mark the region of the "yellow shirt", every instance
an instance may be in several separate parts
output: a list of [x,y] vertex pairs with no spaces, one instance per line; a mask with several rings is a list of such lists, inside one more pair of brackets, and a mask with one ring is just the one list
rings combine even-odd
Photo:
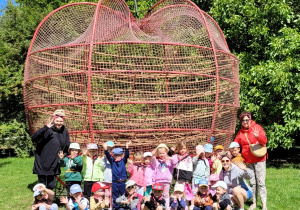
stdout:
[[222,164],[220,160],[218,159],[216,159],[213,164],[212,166],[212,170],[211,174],[215,174],[219,175],[222,169]]

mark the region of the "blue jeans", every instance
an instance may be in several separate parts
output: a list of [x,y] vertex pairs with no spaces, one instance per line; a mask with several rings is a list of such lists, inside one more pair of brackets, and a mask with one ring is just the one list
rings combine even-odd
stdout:
[[195,206],[193,209],[194,210],[212,210],[213,209],[212,206],[198,207]]
[[[49,210],[58,210],[58,208],[57,204],[53,203],[50,208]],[[39,210],[46,210],[47,209],[45,205],[43,203],[39,208]]]
[[125,181],[117,182],[118,181],[113,181],[112,184],[112,189],[113,201],[113,205],[114,209],[119,209],[119,205],[120,204],[116,203],[116,199],[118,198],[126,192],[126,188]]

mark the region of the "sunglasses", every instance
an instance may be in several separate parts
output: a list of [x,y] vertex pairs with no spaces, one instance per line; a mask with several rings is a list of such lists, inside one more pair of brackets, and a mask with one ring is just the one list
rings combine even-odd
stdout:
[[249,119],[245,120],[242,120],[242,122],[249,122],[251,120]]
[[102,189],[100,189],[96,192],[104,192],[104,190]]
[[132,189],[136,186],[128,186],[130,187],[126,187],[129,189]]
[[44,195],[42,193],[40,194],[34,197],[38,198],[36,197],[42,197]]
[[224,162],[228,163],[231,161],[229,160],[222,160],[222,163],[226,163]]

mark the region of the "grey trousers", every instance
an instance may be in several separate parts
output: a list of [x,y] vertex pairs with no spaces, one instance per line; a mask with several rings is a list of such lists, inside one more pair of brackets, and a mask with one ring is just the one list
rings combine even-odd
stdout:
[[267,200],[267,192],[265,184],[266,172],[266,161],[261,162],[248,164],[246,166],[254,172],[254,176],[251,180],[250,178],[250,183],[252,187],[253,199],[253,203],[257,203],[257,193],[259,193],[263,204],[266,204]]

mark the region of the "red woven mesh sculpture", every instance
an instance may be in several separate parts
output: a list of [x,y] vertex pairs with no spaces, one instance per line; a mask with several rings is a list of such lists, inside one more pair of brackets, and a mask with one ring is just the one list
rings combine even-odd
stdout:
[[98,4],[90,3],[75,3],[64,6],[50,13],[39,25],[34,35],[27,57],[24,78],[24,101],[31,132],[35,132],[56,109],[64,109],[66,113],[66,122],[72,141],[83,143],[95,142],[99,144],[108,140],[113,140],[117,146],[123,146],[129,138],[133,141],[133,149],[147,150],[154,147],[161,142],[173,144],[179,141],[186,141],[191,150],[195,145],[209,141],[212,135],[215,139],[214,144],[228,144],[232,139],[235,130],[237,109],[239,108],[239,86],[238,59],[230,53],[222,31],[214,20],[189,0],[162,0],[152,7],[142,20],[136,20],[123,0],[100,0]]

